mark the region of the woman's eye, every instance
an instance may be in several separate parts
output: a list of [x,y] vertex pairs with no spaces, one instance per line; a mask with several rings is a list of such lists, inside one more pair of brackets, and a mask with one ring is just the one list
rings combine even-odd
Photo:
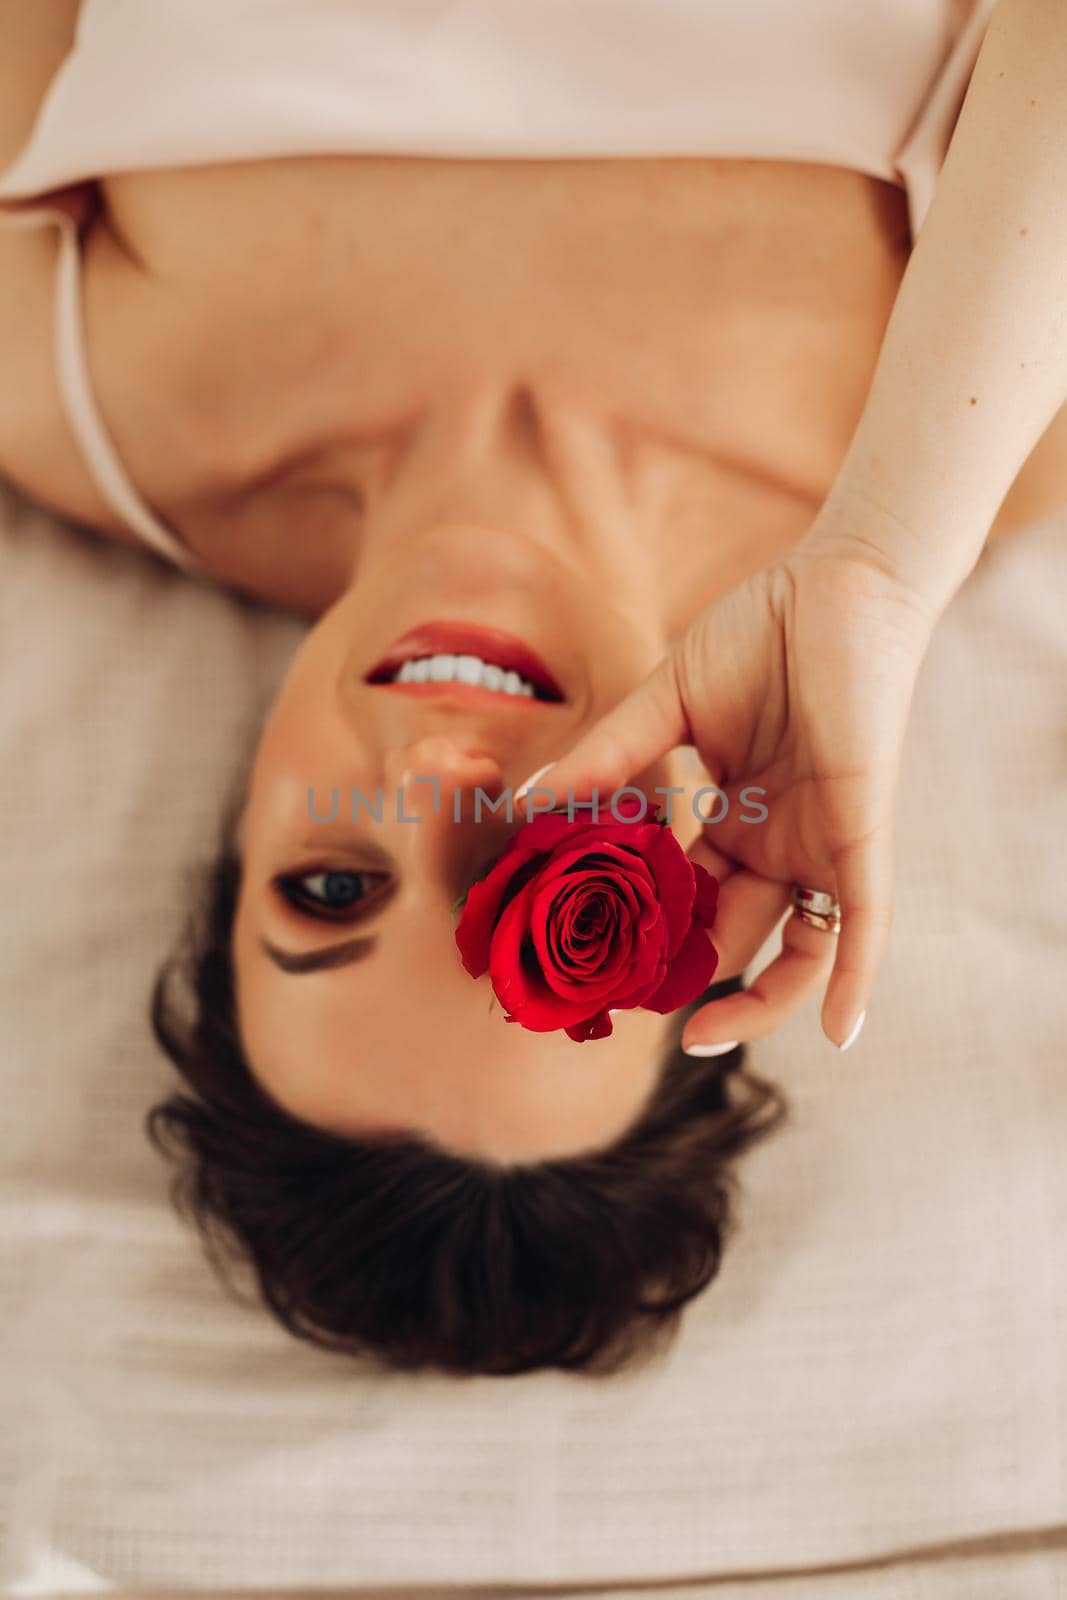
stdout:
[[277,880],[277,886],[288,903],[300,911],[313,916],[341,919],[356,908],[362,908],[369,899],[378,898],[391,882],[387,873],[346,870],[324,870],[299,876],[287,875]]

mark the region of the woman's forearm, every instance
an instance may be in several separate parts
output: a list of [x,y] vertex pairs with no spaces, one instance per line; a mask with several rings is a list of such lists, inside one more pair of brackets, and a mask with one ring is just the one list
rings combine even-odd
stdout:
[[1067,3],[1063,0],[1002,0],[994,11],[935,196],[898,293],[865,407],[844,464],[813,537],[839,538],[850,528],[882,559],[936,603],[946,603],[976,561],[1000,504],[1033,447],[1067,398]]

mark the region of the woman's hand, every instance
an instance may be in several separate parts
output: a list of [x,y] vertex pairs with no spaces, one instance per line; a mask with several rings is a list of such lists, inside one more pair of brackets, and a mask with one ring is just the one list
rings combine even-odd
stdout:
[[[595,786],[604,798],[679,744],[693,744],[729,803],[722,820],[708,822],[692,854],[723,879],[716,939],[723,946],[722,977],[747,965],[789,904],[792,884],[830,890],[842,904],[842,928],[838,939],[792,918],[785,925],[782,951],[746,991],[707,1006],[688,1022],[686,1047],[757,1037],[775,1029],[833,966],[821,1017],[825,1034],[839,1046],[848,1042],[867,1004],[892,921],[892,823],[900,757],[913,688],[939,609],[925,602],[858,541],[822,538],[818,525],[794,552],[709,606],[652,676],[589,732],[541,781],[561,800],[569,790],[587,800]],[[762,804],[766,820],[752,820]],[[720,798],[710,816],[725,809]]]
[[[794,882],[835,892],[843,908],[840,940],[790,918],[779,955],[746,992],[705,1007],[686,1027],[686,1045],[752,1037],[775,1027],[833,964],[821,1020],[829,1038],[847,1043],[867,1003],[892,920],[892,830],[899,761],[914,684],[934,623],[977,560],[999,505],[1040,437],[1067,400],[1067,92],[1067,9],[1055,0],[997,0],[937,188],[898,292],[863,412],[833,487],[812,531],[790,555],[709,607],[653,676],[584,738],[547,778],[556,795],[616,788],[678,743],[693,742],[730,799],[729,813],[704,830],[703,858],[724,879],[716,940],[724,940],[723,976],[750,960],[763,917],[776,921]],[[745,822],[744,788],[765,789],[766,821]]]
[[[843,908],[840,940],[790,918],[780,954],[746,991],[703,1009],[686,1026],[686,1046],[754,1037],[775,1028],[833,965],[822,1013],[824,1031],[839,1046],[849,1041],[865,1009],[892,920],[892,821],[900,755],[913,688],[935,621],[978,559],[997,510],[1031,451],[1067,400],[1067,37],[1067,8],[1056,0],[997,0],[934,197],[902,280],[861,417],[830,494],[811,532],[790,555],[709,607],[653,676],[550,771],[555,795],[618,787],[676,744],[692,741],[731,802],[725,819],[708,826],[696,850],[723,881],[716,941],[723,940],[723,976],[746,965],[765,918],[769,933],[795,882],[835,892]],[[746,823],[742,789],[765,789],[766,821]]]

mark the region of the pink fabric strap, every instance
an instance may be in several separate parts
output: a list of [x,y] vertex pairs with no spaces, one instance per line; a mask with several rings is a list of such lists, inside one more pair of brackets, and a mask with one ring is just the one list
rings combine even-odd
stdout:
[[149,547],[185,571],[197,571],[195,560],[181,540],[154,514],[137,491],[106,430],[94,396],[88,370],[80,278],[80,241],[77,226],[64,213],[50,212],[61,225],[55,304],[55,352],[57,379],[64,411],[87,469],[105,501],[131,531]]

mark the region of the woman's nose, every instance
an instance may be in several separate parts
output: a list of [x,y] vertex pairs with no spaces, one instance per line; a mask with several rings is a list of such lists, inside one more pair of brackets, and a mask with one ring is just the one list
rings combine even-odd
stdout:
[[468,807],[463,802],[480,788],[489,799],[496,800],[504,789],[503,775],[497,760],[491,753],[443,736],[423,736],[387,754],[385,763],[386,775],[398,803],[403,801],[403,814],[425,821],[435,819],[448,825],[467,820]]
[[500,766],[493,755],[443,737],[426,737],[388,754],[385,770],[393,791],[397,826],[393,834],[393,847],[400,858],[413,893],[446,908],[471,881],[510,831],[504,781]]

